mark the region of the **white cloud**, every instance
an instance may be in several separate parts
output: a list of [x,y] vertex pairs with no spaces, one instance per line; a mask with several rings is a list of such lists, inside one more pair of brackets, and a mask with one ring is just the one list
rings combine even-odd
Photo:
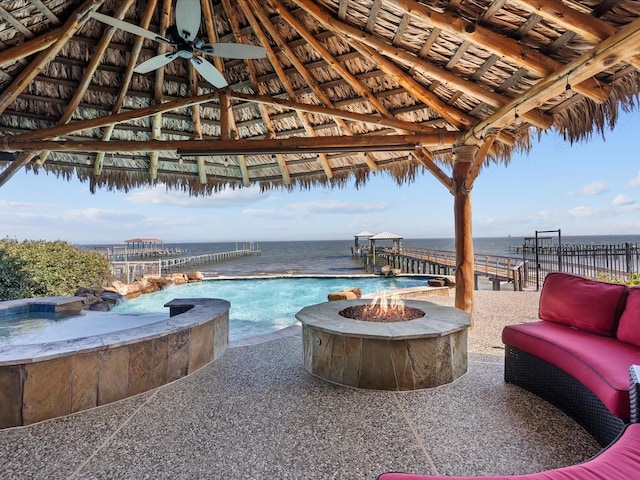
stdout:
[[569,192],[569,195],[599,195],[607,191],[608,189],[606,182],[602,181],[598,181],[588,184],[584,185],[576,192]]
[[385,211],[391,207],[391,202],[386,201],[376,202],[355,202],[328,200],[318,200],[318,201],[291,203],[289,207],[305,212],[309,214],[314,213],[330,213],[347,214]]
[[629,187],[634,188],[640,188],[640,171],[639,171],[637,176],[629,181]]
[[614,206],[626,206],[631,205],[635,203],[635,200],[622,194],[619,194],[613,199],[612,204]]
[[567,212],[569,216],[586,218],[587,217],[595,217],[599,216],[600,209],[589,207],[585,207],[582,206],[571,209]]
[[165,205],[200,208],[206,207],[211,208],[222,207],[230,205],[241,205],[255,202],[267,199],[269,194],[260,192],[259,186],[253,186],[245,188],[233,189],[226,189],[211,195],[203,196],[189,196],[189,194],[180,190],[167,190],[164,185],[156,185],[156,186],[137,190],[127,195],[124,199],[126,202],[138,204]]

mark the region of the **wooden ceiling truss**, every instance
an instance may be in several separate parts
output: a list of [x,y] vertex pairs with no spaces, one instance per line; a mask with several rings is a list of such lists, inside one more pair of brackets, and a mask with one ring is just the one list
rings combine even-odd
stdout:
[[[159,183],[197,195],[257,184],[263,189],[364,184],[371,175],[389,174],[400,184],[428,171],[455,197],[456,235],[470,236],[469,194],[483,167],[491,162],[507,164],[515,151],[528,150],[539,132],[555,128],[570,141],[582,140],[616,122],[618,109],[636,108],[640,91],[640,2],[629,0],[473,0],[202,0],[199,36],[208,43],[234,42],[262,46],[267,57],[250,60],[208,57],[230,85],[216,90],[182,57],[142,76],[133,69],[153,56],[170,52],[172,47],[107,25],[91,17],[97,11],[165,36],[174,21],[176,0],[123,1],[87,0],[0,0],[0,187],[24,167],[89,182],[91,191],[101,188],[126,190]],[[471,248],[466,237],[458,246],[462,272]],[[455,301],[467,309],[468,297]]]

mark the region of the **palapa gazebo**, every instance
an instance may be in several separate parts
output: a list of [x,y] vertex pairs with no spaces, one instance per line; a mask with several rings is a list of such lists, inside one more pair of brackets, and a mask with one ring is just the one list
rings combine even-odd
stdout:
[[[66,180],[88,181],[92,191],[101,188],[125,190],[158,182],[199,196],[258,183],[262,189],[283,188],[340,187],[352,181],[359,187],[373,174],[384,171],[403,184],[427,172],[435,176],[454,199],[457,270],[456,306],[471,312],[473,295],[471,189],[478,174],[489,162],[508,163],[513,152],[529,149],[542,131],[555,128],[569,141],[583,140],[615,123],[619,109],[635,108],[640,88],[640,2],[600,0],[236,0],[207,1],[1,0],[0,5],[0,186],[20,169],[51,172]],[[218,43],[239,43],[262,47],[260,58],[227,58],[251,55]],[[157,55],[154,68],[135,67]]]

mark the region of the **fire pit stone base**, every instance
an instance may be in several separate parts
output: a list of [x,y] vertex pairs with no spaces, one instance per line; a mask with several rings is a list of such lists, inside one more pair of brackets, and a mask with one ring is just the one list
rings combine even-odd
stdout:
[[296,316],[302,324],[303,364],[307,371],[330,382],[359,388],[385,390],[411,390],[429,388],[451,382],[467,372],[467,328],[470,323],[470,315],[454,307],[444,307],[426,301],[408,300],[404,305],[425,311],[425,316],[414,320],[388,323],[369,322],[341,317],[338,312],[348,307],[364,304],[362,300],[343,300],[304,307]]

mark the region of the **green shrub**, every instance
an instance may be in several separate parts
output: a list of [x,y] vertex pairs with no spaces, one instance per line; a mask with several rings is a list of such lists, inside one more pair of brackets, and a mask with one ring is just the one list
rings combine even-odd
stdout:
[[640,273],[631,273],[630,279],[621,279],[609,274],[599,273],[596,278],[598,280],[613,283],[625,284],[631,286],[636,286],[640,285]]
[[5,239],[0,241],[0,300],[46,296],[73,295],[79,287],[104,286],[112,279],[107,258],[95,251],[81,250],[63,241],[20,241]]

